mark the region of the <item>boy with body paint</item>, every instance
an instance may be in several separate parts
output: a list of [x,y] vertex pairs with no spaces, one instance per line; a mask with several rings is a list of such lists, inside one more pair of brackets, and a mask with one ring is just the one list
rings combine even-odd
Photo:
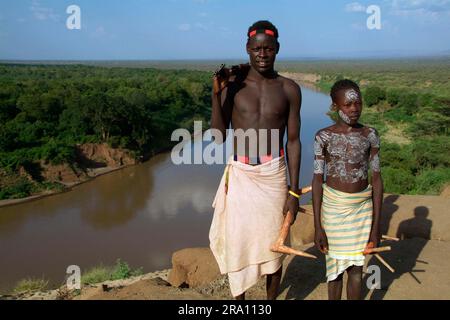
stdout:
[[[319,250],[326,255],[326,271],[329,300],[336,300],[341,298],[343,283],[343,272],[346,271],[348,276],[347,289],[347,299],[361,299],[362,269],[365,258],[364,253],[366,249],[378,246],[380,236],[379,233],[380,215],[383,196],[383,185],[380,170],[380,162],[379,158],[380,140],[376,130],[358,123],[362,109],[362,101],[360,89],[357,84],[349,80],[342,80],[335,83],[331,90],[332,110],[338,112],[338,118],[335,124],[329,127],[319,130],[315,136],[314,149],[315,156],[314,165],[314,174],[312,184],[315,231],[315,243]],[[372,174],[371,184],[369,184],[368,175],[369,168]]]

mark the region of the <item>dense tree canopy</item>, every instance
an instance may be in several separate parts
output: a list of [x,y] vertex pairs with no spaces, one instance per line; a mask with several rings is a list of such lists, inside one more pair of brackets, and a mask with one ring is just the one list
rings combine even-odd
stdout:
[[149,155],[171,144],[170,137],[173,130],[180,127],[192,129],[193,120],[209,120],[210,73],[194,71],[167,71],[145,68],[136,69],[128,68],[107,68],[76,65],[47,66],[19,65],[0,65],[0,169],[12,172],[17,171],[19,167],[40,160],[46,160],[53,163],[74,162],[74,146],[79,143],[90,142],[105,142],[115,147],[122,147],[133,151],[138,156]]

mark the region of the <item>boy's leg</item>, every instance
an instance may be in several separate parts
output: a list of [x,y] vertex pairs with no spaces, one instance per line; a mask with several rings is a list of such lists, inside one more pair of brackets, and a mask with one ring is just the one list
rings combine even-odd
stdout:
[[362,273],[362,267],[360,266],[352,266],[347,269],[348,280],[347,283],[347,299],[350,300],[360,300],[361,298]]
[[328,296],[329,300],[339,300],[341,299],[343,284],[343,273],[341,273],[335,280],[331,281],[328,282]]
[[275,300],[278,295],[282,274],[282,267],[280,267],[279,270],[272,274],[268,275],[267,274],[266,282],[267,300]]

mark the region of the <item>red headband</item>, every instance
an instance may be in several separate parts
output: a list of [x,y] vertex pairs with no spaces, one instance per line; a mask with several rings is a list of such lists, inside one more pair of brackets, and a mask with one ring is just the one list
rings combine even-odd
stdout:
[[275,33],[271,30],[264,29],[260,29],[258,30],[254,30],[249,33],[249,37],[255,36],[258,33],[264,33],[271,36],[275,37]]

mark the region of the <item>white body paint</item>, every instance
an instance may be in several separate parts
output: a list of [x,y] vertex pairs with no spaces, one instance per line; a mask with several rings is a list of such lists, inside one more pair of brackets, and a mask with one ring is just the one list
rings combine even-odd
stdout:
[[[328,130],[322,130],[316,136],[314,144],[315,161],[314,162],[314,174],[324,174],[326,165],[326,177],[338,178],[344,183],[355,183],[361,180],[366,180],[368,176],[369,163],[373,172],[380,172],[380,163],[378,154],[380,146],[380,141],[375,129],[369,128],[369,133],[365,135],[363,132],[335,133]],[[372,149],[376,149],[372,157],[370,156]]]

